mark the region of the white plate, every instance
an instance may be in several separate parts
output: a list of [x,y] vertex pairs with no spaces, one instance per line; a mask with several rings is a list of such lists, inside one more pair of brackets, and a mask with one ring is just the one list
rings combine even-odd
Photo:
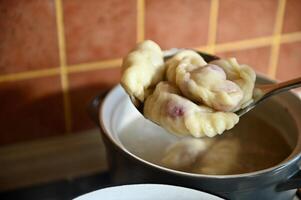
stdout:
[[106,188],[95,191],[78,197],[73,200],[103,200],[101,199],[110,200],[223,200],[220,198],[207,193],[195,190],[182,187],[168,185],[156,184],[136,184],[134,185],[126,185]]

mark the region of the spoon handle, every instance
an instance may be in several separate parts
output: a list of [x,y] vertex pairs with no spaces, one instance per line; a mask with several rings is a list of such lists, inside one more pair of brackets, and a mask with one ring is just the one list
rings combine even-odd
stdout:
[[273,95],[292,89],[299,87],[301,87],[301,77],[300,77],[286,81],[274,84],[264,85],[260,86],[260,88],[263,94],[266,95],[270,96]]
[[240,117],[256,106],[258,104],[269,97],[282,92],[299,87],[301,87],[301,77],[299,77],[297,78],[279,83],[273,84],[260,85],[256,85],[256,87],[254,91],[254,101],[249,105],[235,112]]

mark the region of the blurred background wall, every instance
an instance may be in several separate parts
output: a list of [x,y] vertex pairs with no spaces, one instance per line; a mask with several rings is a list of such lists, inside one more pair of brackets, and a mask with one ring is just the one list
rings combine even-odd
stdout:
[[60,135],[75,134],[94,127],[86,113],[86,107],[92,97],[109,89],[119,82],[120,76],[120,67],[122,58],[136,43],[145,39],[151,39],[160,44],[163,49],[174,47],[191,47],[226,57],[237,57],[240,63],[246,63],[254,67],[257,71],[277,80],[287,80],[301,75],[301,0],[192,0],[36,0],[0,0],[0,145],[8,144]]

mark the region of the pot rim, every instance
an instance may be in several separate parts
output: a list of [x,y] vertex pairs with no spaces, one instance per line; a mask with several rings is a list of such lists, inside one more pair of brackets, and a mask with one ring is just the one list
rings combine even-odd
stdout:
[[[102,134],[113,144],[120,150],[125,154],[135,160],[150,167],[153,167],[158,170],[173,174],[178,175],[194,178],[222,179],[248,178],[260,176],[266,174],[273,173],[277,173],[287,166],[297,162],[301,157],[301,151],[296,153],[300,144],[300,137],[298,137],[298,141],[296,145],[288,157],[284,160],[278,164],[272,167],[252,172],[238,174],[224,175],[215,175],[199,174],[186,172],[172,169],[158,165],[143,159],[137,156],[126,149],[123,145],[118,143],[110,133],[111,132],[104,123],[103,119],[103,115],[106,103],[110,101],[110,98],[115,91],[120,87],[122,88],[121,84],[117,84],[116,86],[112,88],[103,100],[100,107],[98,111],[98,120],[100,124],[102,130]],[[299,98],[295,93],[290,92],[295,98]],[[259,74],[259,77],[269,80],[269,79]],[[298,129],[298,134],[300,132],[298,124],[296,124]]]

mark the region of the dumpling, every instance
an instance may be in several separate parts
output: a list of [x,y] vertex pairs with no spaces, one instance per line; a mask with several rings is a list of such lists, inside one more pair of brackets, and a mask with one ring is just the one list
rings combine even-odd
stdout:
[[227,112],[217,112],[208,107],[204,106],[200,106],[185,98],[180,95],[180,91],[175,86],[168,82],[160,82],[156,87],[155,91],[146,99],[144,106],[144,116],[154,122],[158,124],[170,132],[180,135],[191,135],[195,137],[201,137],[205,136],[212,137],[218,134],[222,134],[226,130],[231,129],[239,121],[239,117],[235,113]]
[[126,56],[123,61],[122,68],[122,74],[121,83],[124,88],[129,95],[138,98],[142,103],[150,92],[151,87],[153,87],[164,78],[164,73],[165,71],[163,59],[163,54],[159,46],[153,41],[147,40],[137,45],[137,47]]
[[200,155],[206,151],[210,144],[210,141],[202,139],[186,138],[185,138],[167,147],[166,152],[165,152],[161,161],[161,164],[166,167],[178,170],[187,171],[191,170],[193,165],[196,163]]
[[211,148],[207,152],[198,157],[198,160],[194,164],[193,168],[190,172],[202,174],[218,175],[233,174],[237,172],[241,167],[241,163],[237,162],[238,157],[242,147],[241,146],[238,138],[231,138],[231,137],[226,139],[215,141],[212,144],[209,148]]
[[178,53],[166,62],[166,69],[167,67],[166,76],[167,80],[175,84],[181,91],[185,97],[196,102],[204,104],[216,110],[223,111],[231,111],[235,109],[239,104],[243,97],[243,92],[237,84],[227,79],[227,77],[223,69],[216,65],[212,64],[207,64],[201,56],[195,52],[190,50],[186,50]]
[[186,97],[197,102],[202,103],[216,110],[223,111],[231,111],[235,109],[239,104],[243,97],[243,92],[237,84],[227,79],[226,75],[222,68],[216,65],[210,64],[203,66],[190,70],[187,67],[187,65],[179,64],[176,71],[176,83],[185,97]]
[[212,64],[217,65],[223,69],[226,74],[227,78],[238,85],[243,92],[243,96],[241,102],[240,100],[239,106],[235,109],[237,110],[241,108],[243,108],[248,105],[253,101],[252,96],[253,98],[253,92],[255,84],[256,77],[256,73],[255,72],[252,68],[247,65],[244,64],[240,65],[235,58],[231,58],[227,59],[221,59],[210,62]]
[[173,169],[190,172],[199,174],[222,175],[231,174],[235,173],[235,170],[240,170],[242,165],[241,163],[237,162],[238,157],[242,147],[241,146],[238,138],[228,137],[229,138],[218,139],[206,138],[198,139],[192,138],[188,138],[182,139],[172,144],[166,148],[165,152],[162,157],[160,165]]
[[173,57],[166,61],[165,65],[166,67],[166,77],[169,82],[176,83],[176,69],[181,62],[183,62],[184,59],[185,61],[185,63],[190,70],[192,70],[200,66],[206,65],[207,64],[203,58],[197,53],[195,51],[189,50],[184,50],[173,56]]
[[190,50],[183,50],[173,56],[164,63],[163,53],[159,46],[153,41],[147,40],[137,45],[123,60],[121,84],[132,100],[139,111],[143,110],[144,116],[172,133],[179,135],[191,135],[194,137],[201,137],[205,136],[212,137],[232,128],[240,119],[234,112],[252,102],[253,89],[256,76],[254,71],[246,65],[239,65],[235,58],[217,60],[207,63],[197,52]]

